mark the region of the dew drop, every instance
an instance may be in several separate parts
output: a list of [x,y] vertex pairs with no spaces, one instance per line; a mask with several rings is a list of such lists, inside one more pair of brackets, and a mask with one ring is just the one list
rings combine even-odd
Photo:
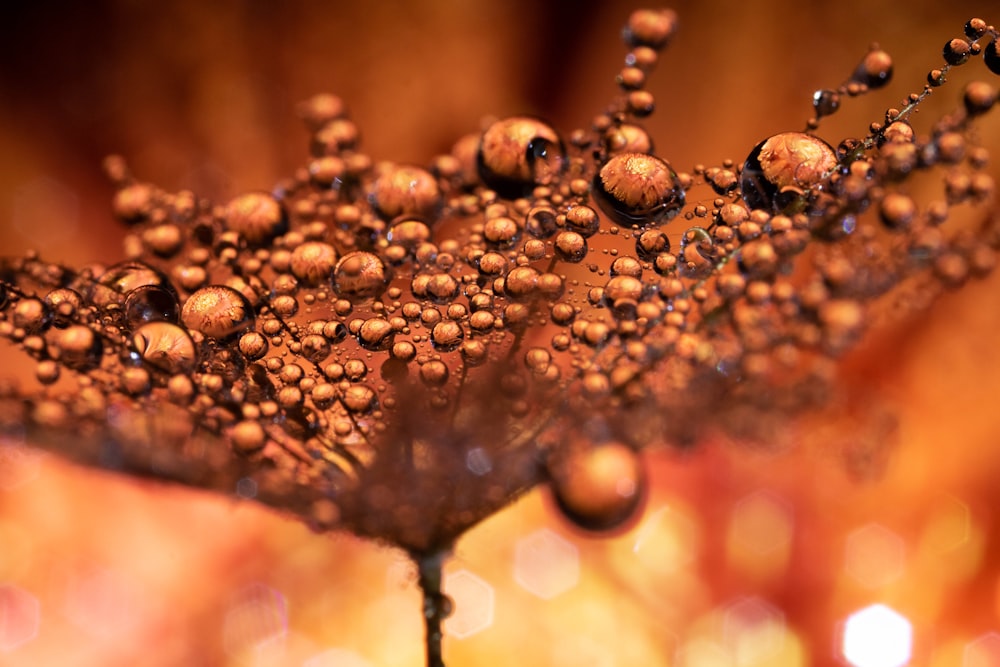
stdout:
[[193,370],[196,364],[197,356],[195,346],[189,334],[180,326],[167,322],[150,322],[139,327],[132,336],[132,346],[144,362],[171,373],[181,373]]
[[564,455],[554,455],[548,463],[555,499],[560,510],[576,525],[586,530],[598,532],[619,528],[635,515],[645,495],[645,477],[641,462],[636,452],[622,443],[612,441],[596,445],[575,447]]
[[495,190],[502,196],[514,198],[528,194],[538,185],[552,184],[563,170],[566,162],[564,145],[558,134],[548,125],[536,119],[528,117],[512,117],[494,122],[483,134],[480,141],[477,160],[480,176],[486,185]]
[[890,54],[874,46],[864,57],[855,70],[851,80],[873,90],[887,85],[891,80],[893,72],[893,62]]
[[375,179],[370,196],[372,205],[384,219],[389,220],[405,215],[433,216],[440,204],[440,192],[435,177],[429,172],[422,168],[407,166],[390,166]]
[[456,349],[462,344],[464,337],[464,331],[459,323],[449,320],[438,322],[431,331],[431,341],[435,349],[442,352],[448,352]]
[[60,361],[69,367],[78,370],[86,370],[96,367],[100,362],[103,347],[102,340],[95,332],[85,325],[72,325],[58,333],[57,340],[57,346]]
[[287,228],[287,217],[281,204],[269,193],[255,192],[241,195],[231,200],[226,207],[227,228],[236,232],[251,245],[262,245],[284,232]]
[[654,156],[636,153],[623,153],[611,157],[601,168],[594,178],[593,190],[595,199],[604,211],[617,222],[627,225],[639,225],[658,224],[668,221],[680,211],[684,204],[685,196],[675,173],[666,162]]
[[36,298],[24,298],[17,302],[13,309],[13,326],[23,329],[29,333],[41,332],[49,327],[52,321],[52,313],[41,300]]
[[741,175],[741,190],[744,201],[753,209],[777,210],[783,202],[782,192],[793,191],[797,188],[805,189],[823,185],[837,166],[836,154],[828,144],[819,138],[804,133],[790,132],[775,135],[759,143],[752,151],[744,164]]
[[92,303],[100,308],[116,303],[121,304],[125,295],[139,288],[149,286],[157,286],[172,292],[173,288],[166,276],[161,272],[145,263],[131,261],[117,264],[110,267],[100,276],[91,296]]
[[267,352],[269,346],[266,338],[259,333],[252,331],[246,333],[241,336],[238,344],[240,351],[248,361],[255,361],[261,359]]
[[291,254],[290,263],[290,268],[294,276],[305,284],[311,286],[315,286],[326,283],[336,266],[337,254],[334,248],[325,242],[310,241],[297,245]]
[[546,206],[538,206],[531,209],[526,216],[525,227],[527,233],[536,238],[543,239],[548,238],[555,234],[558,230],[557,213],[553,208]]
[[372,253],[361,251],[354,251],[342,257],[335,267],[333,274],[333,286],[338,296],[353,301],[362,300],[375,297],[383,293],[388,284],[388,276],[385,266],[379,257]]
[[837,111],[840,107],[840,95],[836,91],[826,89],[819,90],[814,93],[812,102],[817,119],[831,115]]
[[261,424],[255,421],[243,420],[234,425],[231,429],[229,434],[231,443],[233,448],[237,453],[245,455],[254,453],[262,449],[267,441],[266,434]]
[[623,31],[623,37],[626,44],[631,48],[643,46],[658,50],[667,46],[677,31],[678,19],[676,12],[669,9],[638,9],[631,14]]
[[358,340],[362,347],[369,350],[382,350],[387,349],[391,346],[395,332],[392,326],[387,320],[379,318],[368,318],[360,327],[357,334]]
[[995,38],[987,44],[983,51],[983,56],[985,64],[990,71],[995,74],[1000,75],[1000,40]]
[[971,116],[976,116],[985,113],[991,109],[996,102],[997,98],[997,91],[990,85],[984,82],[978,81],[974,81],[967,84],[963,94],[963,102],[967,112]]
[[254,312],[247,298],[240,292],[230,287],[219,285],[211,285],[200,289],[189,296],[182,307],[181,319],[185,326],[210,338],[224,339],[234,334],[245,331],[253,327],[255,319]]
[[173,291],[158,285],[146,285],[131,291],[127,294],[124,307],[126,324],[131,330],[145,323],[156,321],[176,322],[179,314],[179,306],[176,295]]
[[556,237],[554,243],[554,248],[558,257],[563,260],[568,262],[575,263],[582,261],[588,254],[588,247],[586,238],[577,232],[571,231],[562,231]]
[[364,413],[369,412],[375,408],[376,402],[376,397],[375,392],[365,385],[352,385],[344,392],[341,400],[343,404],[350,412],[359,413]]
[[965,39],[955,38],[946,43],[942,50],[942,54],[945,60],[949,65],[958,66],[967,62],[970,55],[970,45]]

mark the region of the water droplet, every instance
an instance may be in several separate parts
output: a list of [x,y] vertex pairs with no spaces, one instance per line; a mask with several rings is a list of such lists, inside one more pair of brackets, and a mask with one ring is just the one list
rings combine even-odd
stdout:
[[554,497],[561,511],[577,526],[589,531],[606,531],[619,528],[635,515],[645,495],[645,476],[641,461],[634,450],[619,442],[607,442],[590,446],[575,446],[567,453],[558,453],[549,460],[548,467],[552,480]]
[[997,98],[997,91],[990,85],[984,82],[978,81],[967,83],[963,96],[963,102],[967,112],[971,116],[976,116],[985,113],[991,109],[996,102]]
[[171,373],[181,373],[193,370],[197,360],[197,353],[192,339],[183,328],[175,324],[160,321],[147,323],[139,327],[132,336],[132,346],[144,362]]
[[659,50],[667,46],[677,31],[678,19],[676,12],[669,9],[638,9],[631,14],[623,31],[623,39],[629,47],[643,46]]
[[130,330],[148,322],[159,321],[176,322],[179,314],[179,306],[176,295],[173,291],[158,285],[146,285],[131,291],[127,294],[124,307],[125,315],[125,321]]
[[14,307],[12,319],[14,326],[24,330],[28,333],[35,333],[43,331],[50,326],[52,319],[51,312],[42,301],[36,298],[25,298],[18,301]]
[[528,117],[511,117],[493,123],[481,137],[477,160],[480,176],[487,186],[495,190],[502,196],[513,198],[530,193],[538,185],[552,184],[566,166],[565,150],[562,140],[552,128],[539,120]]
[[457,349],[462,343],[464,339],[464,331],[459,323],[449,320],[438,322],[433,328],[431,334],[431,340],[435,349],[442,352],[448,352]]
[[287,217],[281,204],[270,193],[255,192],[241,195],[231,200],[226,207],[226,224],[229,229],[236,232],[251,245],[262,245],[284,232],[287,228]]
[[546,206],[539,206],[531,209],[526,216],[525,228],[529,235],[542,239],[549,238],[558,231],[557,213],[553,208]]
[[138,223],[147,218],[153,207],[153,190],[148,184],[136,183],[117,190],[112,200],[112,211],[119,219],[128,224]]
[[334,248],[326,243],[315,241],[309,241],[296,246],[291,254],[290,267],[293,275],[307,285],[314,286],[327,283],[336,265],[337,254]]
[[741,177],[741,190],[744,201],[753,209],[775,210],[782,202],[781,191],[793,191],[797,189],[807,189],[823,185],[837,166],[836,156],[832,148],[821,139],[804,133],[792,132],[775,135],[759,143],[750,154],[743,166]]
[[373,350],[381,350],[388,349],[391,345],[395,332],[392,326],[387,320],[379,318],[368,318],[360,327],[357,335],[359,343],[366,349]]
[[916,216],[916,205],[910,197],[899,193],[889,193],[882,201],[880,205],[880,219],[888,228],[898,230],[907,228]]
[[375,408],[376,404],[376,396],[375,392],[365,385],[352,385],[345,390],[341,399],[344,406],[350,411],[356,413],[362,413],[369,412]]
[[670,244],[669,237],[664,233],[657,229],[651,229],[645,231],[637,237],[635,245],[637,256],[644,261],[653,261],[659,254],[670,251]]
[[387,239],[390,244],[397,244],[411,252],[421,245],[429,241],[431,237],[430,230],[426,222],[419,219],[402,219],[392,224],[387,233]]
[[955,38],[946,43],[942,50],[942,54],[945,60],[949,65],[958,66],[967,62],[970,55],[970,45],[965,39]]
[[581,234],[571,231],[563,231],[558,234],[555,239],[554,246],[557,256],[562,260],[573,263],[580,262],[587,256],[588,250],[587,240]]
[[504,216],[500,216],[491,219],[486,222],[483,229],[483,234],[484,238],[491,247],[504,249],[511,247],[518,239],[520,230],[517,224],[511,218]]
[[987,24],[982,18],[973,18],[968,21],[964,27],[964,32],[969,39],[976,40],[983,36],[986,32],[987,28]]
[[114,304],[121,304],[128,293],[145,286],[157,286],[172,292],[173,288],[166,276],[155,268],[140,262],[131,261],[116,264],[108,268],[99,278],[90,296],[91,300],[97,307],[102,308]]
[[983,51],[984,62],[990,71],[995,74],[1000,75],[1000,40],[993,38],[986,46]]
[[333,276],[333,285],[338,296],[353,301],[362,300],[375,297],[383,293],[388,284],[388,277],[386,267],[378,256],[368,252],[356,251],[343,256],[336,265]]
[[58,358],[63,363],[76,370],[83,371],[96,367],[100,363],[103,346],[101,338],[92,330],[88,327],[83,325],[72,325],[59,332],[57,339]]
[[635,153],[623,153],[611,157],[601,168],[595,176],[593,186],[594,198],[605,212],[616,221],[625,225],[643,225],[664,223],[675,216],[684,205],[685,197],[676,175],[667,163],[654,156]]
[[233,448],[237,453],[246,455],[255,453],[263,448],[267,441],[266,434],[261,424],[255,421],[243,420],[234,425],[230,430],[229,439]]
[[814,93],[812,102],[817,119],[834,114],[840,107],[840,95],[836,91],[826,89],[819,90]]
[[893,62],[890,54],[874,46],[864,57],[855,70],[851,80],[873,90],[887,85],[891,80],[893,72]]
[[240,351],[248,360],[253,361],[261,359],[266,353],[269,346],[266,338],[259,333],[252,331],[242,335],[239,341],[239,347]]
[[444,385],[447,382],[449,375],[448,365],[439,360],[431,360],[424,364],[420,368],[420,375],[423,382],[430,386],[436,387]]
[[212,285],[200,289],[189,296],[182,307],[181,319],[185,326],[210,338],[224,339],[234,334],[245,331],[253,327],[256,318],[249,302],[243,294],[236,290],[222,285]]
[[436,180],[432,174],[424,169],[415,166],[388,166],[376,179],[372,187],[371,202],[383,219],[389,220],[405,215],[433,216],[440,204],[440,192]]
[[607,129],[603,137],[605,150],[609,156],[621,153],[640,153],[649,154],[653,153],[653,143],[651,138],[644,128],[638,125],[628,123],[624,123]]
[[538,285],[539,274],[538,271],[530,267],[524,266],[512,269],[507,275],[505,281],[504,290],[506,295],[514,299],[522,299],[527,298],[533,295]]

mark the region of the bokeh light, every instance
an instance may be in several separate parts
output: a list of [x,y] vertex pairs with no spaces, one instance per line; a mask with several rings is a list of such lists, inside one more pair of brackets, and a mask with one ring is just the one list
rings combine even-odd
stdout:
[[849,664],[855,667],[901,667],[909,662],[912,654],[913,632],[911,623],[904,617],[886,605],[876,604],[855,612],[846,620],[843,632],[842,654]]

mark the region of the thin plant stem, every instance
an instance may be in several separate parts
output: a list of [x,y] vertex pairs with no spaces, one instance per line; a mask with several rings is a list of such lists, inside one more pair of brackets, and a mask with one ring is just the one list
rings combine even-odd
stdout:
[[427,667],[444,667],[442,651],[442,622],[451,612],[452,601],[442,593],[443,563],[447,555],[447,549],[427,554],[412,554],[418,566],[419,582],[423,597],[422,606],[426,632],[425,641],[427,661]]

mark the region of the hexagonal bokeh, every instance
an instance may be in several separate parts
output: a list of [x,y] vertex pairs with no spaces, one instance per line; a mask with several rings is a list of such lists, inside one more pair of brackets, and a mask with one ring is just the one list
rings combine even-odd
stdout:
[[579,555],[577,547],[550,530],[542,528],[517,541],[515,552],[514,577],[518,584],[541,599],[551,599],[571,589],[578,583],[580,575]]
[[448,636],[460,639],[465,639],[488,628],[493,623],[494,613],[494,590],[490,584],[467,570],[462,569],[450,574],[446,574],[443,587],[444,593],[452,599],[454,606],[454,613],[444,622],[444,629]]
[[778,550],[787,548],[792,538],[794,526],[791,510],[783,500],[769,491],[762,490],[753,493],[738,501],[732,513],[730,528],[730,537],[740,546],[761,555],[770,554]]
[[962,667],[995,667],[1000,664],[1000,633],[994,632],[989,632],[978,637],[966,645],[964,649]]
[[857,611],[848,618],[844,626],[841,650],[844,659],[854,667],[902,667],[909,662],[912,652],[913,633],[911,624],[906,618],[887,606],[880,604],[875,604]]
[[738,665],[763,665],[770,664],[771,659],[782,651],[785,634],[785,623],[784,614],[774,606],[757,597],[751,597],[738,600],[726,606],[723,612],[723,634],[726,646]]
[[279,591],[262,584],[252,584],[239,591],[236,595],[225,616],[223,627],[223,643],[227,654],[236,655],[261,651],[284,641],[288,633],[288,621],[287,600]]
[[864,586],[871,588],[885,586],[901,576],[905,567],[905,542],[899,535],[876,523],[870,523],[852,532],[846,540],[845,567],[847,572]]
[[28,591],[11,584],[0,585],[0,652],[9,653],[35,638],[38,634],[40,623],[40,604],[37,598]]

